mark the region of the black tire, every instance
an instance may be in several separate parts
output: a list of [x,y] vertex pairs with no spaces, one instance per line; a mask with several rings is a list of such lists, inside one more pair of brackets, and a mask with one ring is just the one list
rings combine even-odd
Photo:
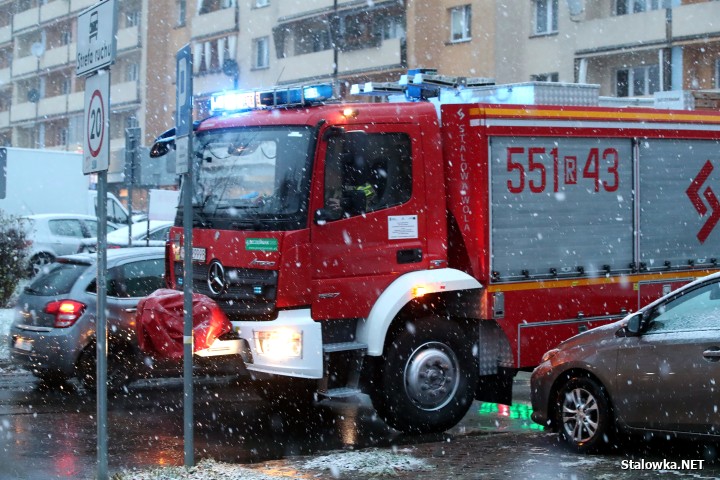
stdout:
[[45,252],[41,252],[33,256],[30,260],[28,268],[28,272],[31,278],[36,276],[45,268],[51,264],[55,260],[54,256],[50,254]]
[[[132,356],[127,349],[114,349],[109,352],[107,360],[107,390],[110,392],[119,392],[129,384],[135,377],[135,371],[133,364]],[[94,344],[85,348],[80,355],[76,364],[76,376],[85,389],[92,391],[96,390],[97,382],[96,348]]]
[[474,399],[478,378],[477,364],[472,354],[472,342],[460,326],[447,319],[425,318],[416,321],[399,333],[392,343],[388,345],[376,372],[375,381],[369,393],[378,415],[391,427],[407,433],[429,433],[442,432],[456,425],[468,411]]
[[556,421],[558,426],[560,439],[564,442],[573,450],[579,453],[591,453],[600,451],[610,446],[612,441],[613,427],[613,412],[604,387],[591,377],[572,377],[558,391],[555,407]]
[[251,382],[258,394],[271,405],[275,408],[281,410],[305,410],[313,406],[317,396],[317,381],[308,379],[275,375],[263,375],[265,376],[253,378]]
[[64,386],[67,380],[67,376],[57,371],[35,370],[31,373],[40,380],[41,386],[50,390],[58,389],[62,386]]

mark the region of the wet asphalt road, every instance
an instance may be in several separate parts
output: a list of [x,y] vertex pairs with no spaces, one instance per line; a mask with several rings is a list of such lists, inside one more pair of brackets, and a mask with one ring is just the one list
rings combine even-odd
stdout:
[[[197,380],[195,387],[195,461],[207,458],[275,471],[293,471],[295,459],[335,450],[359,450],[370,447],[410,449],[410,454],[426,459],[436,467],[431,471],[397,475],[391,478],[433,479],[518,478],[654,478],[663,472],[655,470],[624,470],[622,461],[705,459],[702,470],[671,472],[674,478],[720,478],[720,466],[707,460],[717,455],[704,446],[680,442],[629,443],[622,451],[590,457],[570,453],[550,434],[530,421],[528,374],[520,374],[515,385],[515,404],[512,408],[476,402],[460,425],[442,435],[406,436],[392,430],[376,419],[367,398],[344,402],[325,402],[306,412],[272,411],[246,382],[226,378]],[[96,478],[96,416],[95,396],[68,384],[59,390],[46,388],[25,372],[0,373],[0,479]],[[124,469],[182,465],[184,460],[182,386],[180,378],[135,382],[125,394],[110,397],[108,408],[108,465],[110,474]],[[317,472],[302,478],[333,479],[330,473]]]

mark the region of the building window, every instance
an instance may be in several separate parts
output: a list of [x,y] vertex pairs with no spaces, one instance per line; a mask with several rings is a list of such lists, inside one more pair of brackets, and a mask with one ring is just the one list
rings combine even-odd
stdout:
[[451,42],[457,42],[466,41],[471,39],[471,5],[464,5],[466,6],[455,7],[450,10],[451,32]]
[[558,28],[558,0],[535,0],[535,34],[545,34],[557,32]]
[[403,40],[406,36],[404,17],[398,16],[385,16],[382,21],[383,39],[386,40],[399,38]]
[[256,38],[258,39],[253,40],[253,68],[257,69],[268,68],[269,66],[269,37]]
[[136,63],[129,63],[126,68],[125,77],[125,82],[136,82],[139,78],[139,65]]
[[266,7],[270,5],[270,1],[268,0],[255,0],[255,8],[257,8]]
[[64,146],[68,145],[69,137],[69,132],[67,128],[60,128],[58,131],[58,141],[57,145],[60,146]]
[[715,64],[715,78],[714,80],[715,88],[720,88],[720,59],[716,59]]
[[60,86],[60,93],[63,95],[67,95],[71,93],[71,79],[66,77],[65,77],[61,79]]
[[66,46],[71,44],[72,42],[72,32],[68,30],[64,30],[60,35],[60,42],[62,46]]
[[187,4],[187,0],[178,0],[177,7],[178,5],[177,12],[178,10],[177,26],[183,26],[186,24]]
[[616,74],[616,97],[630,97],[651,95],[660,90],[660,73],[658,65],[653,65],[630,68],[617,69]]
[[616,0],[615,11],[616,15],[622,15],[634,13],[638,13],[662,8],[666,8],[666,3],[670,3],[665,0]]
[[531,75],[531,81],[544,82],[559,82],[559,72],[553,72],[551,73],[547,73]]
[[139,11],[133,11],[131,12],[127,12],[126,15],[126,21],[125,23],[127,28],[138,26],[140,25],[141,16],[141,12]]

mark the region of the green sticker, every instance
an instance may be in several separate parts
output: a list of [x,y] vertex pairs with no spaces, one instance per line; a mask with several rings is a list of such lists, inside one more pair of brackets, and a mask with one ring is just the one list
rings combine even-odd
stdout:
[[253,239],[247,238],[245,244],[246,250],[251,251],[278,251],[278,240],[270,238],[257,239]]

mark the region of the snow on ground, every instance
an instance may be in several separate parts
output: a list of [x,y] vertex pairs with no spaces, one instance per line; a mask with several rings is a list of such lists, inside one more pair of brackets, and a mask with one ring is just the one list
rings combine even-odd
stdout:
[[400,451],[395,452],[372,449],[360,452],[337,452],[302,461],[293,462],[292,459],[287,459],[291,467],[276,475],[241,466],[217,462],[213,460],[202,460],[194,467],[187,469],[183,467],[167,467],[148,470],[127,470],[115,475],[112,479],[123,480],[226,480],[242,478],[244,480],[274,480],[305,479],[317,476],[317,472],[328,473],[335,478],[352,478],[359,475],[368,476],[393,476],[400,472],[431,470],[435,467],[430,466],[423,460],[415,458]]

